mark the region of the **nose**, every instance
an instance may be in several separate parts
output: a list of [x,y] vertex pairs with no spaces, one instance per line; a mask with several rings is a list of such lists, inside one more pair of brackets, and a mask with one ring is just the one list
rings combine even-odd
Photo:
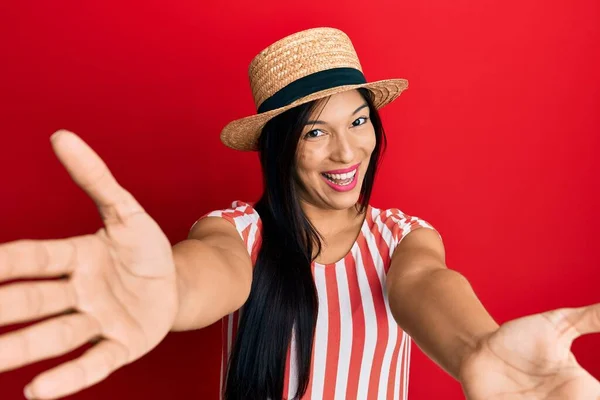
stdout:
[[331,152],[331,158],[335,161],[345,164],[349,164],[355,160],[354,151],[354,147],[346,134],[340,134],[336,136],[336,140],[331,142],[332,147]]

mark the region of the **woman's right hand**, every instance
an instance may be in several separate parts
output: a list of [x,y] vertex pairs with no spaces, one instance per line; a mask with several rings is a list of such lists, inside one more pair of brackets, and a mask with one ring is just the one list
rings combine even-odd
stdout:
[[[0,336],[0,373],[32,363],[67,353],[91,341],[98,341],[79,358],[66,362],[35,377],[26,389],[26,397],[38,399],[58,398],[81,390],[101,381],[118,368],[139,358],[155,347],[169,333],[178,310],[177,284],[171,244],[156,222],[149,216],[131,194],[119,185],[99,156],[74,133],[59,130],[51,139],[53,150],[72,178],[95,202],[105,225],[94,234],[55,240],[20,240],[0,245],[0,281],[36,279],[35,281],[12,283],[0,287],[0,326],[48,317],[43,321]],[[38,278],[56,278],[49,280],[38,280]]]

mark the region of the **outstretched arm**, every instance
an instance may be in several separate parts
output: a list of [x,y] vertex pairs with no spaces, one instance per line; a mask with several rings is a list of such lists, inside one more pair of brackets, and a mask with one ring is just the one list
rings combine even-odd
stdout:
[[448,269],[445,263],[445,250],[442,241],[433,229],[418,229],[407,235],[396,248],[387,277],[387,287],[390,307],[396,321],[413,339],[424,352],[454,378],[459,379],[462,362],[468,354],[474,350],[480,338],[498,329],[499,326],[481,304],[466,278],[456,271]]
[[600,332],[600,303],[576,308],[563,308],[523,317],[506,322],[499,326],[486,311],[463,276],[445,267],[443,244],[435,232],[429,229],[419,229],[406,236],[396,249],[388,276],[387,286],[392,313],[397,321],[427,355],[460,382],[466,397],[471,400],[521,398],[545,400],[554,399],[600,399],[600,382],[578,364],[571,350],[572,342],[581,335]]
[[177,275],[179,306],[172,330],[177,331],[198,329],[208,326],[241,307],[249,296],[252,279],[252,269],[251,260],[243,241],[231,223],[219,217],[207,217],[195,224],[187,239],[173,246],[173,253]]

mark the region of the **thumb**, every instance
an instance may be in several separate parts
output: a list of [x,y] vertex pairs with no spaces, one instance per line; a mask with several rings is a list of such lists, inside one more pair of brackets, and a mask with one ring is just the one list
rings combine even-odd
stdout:
[[600,332],[600,302],[596,304],[574,308],[563,308],[549,311],[542,314],[551,321],[560,333],[572,342],[578,337],[587,334]]
[[121,223],[130,215],[144,211],[140,204],[136,201],[130,193],[120,186],[109,170],[107,166],[97,153],[78,136],[74,133],[66,130],[60,130],[51,135],[51,144],[54,152],[69,174],[74,182],[96,203],[105,224]]

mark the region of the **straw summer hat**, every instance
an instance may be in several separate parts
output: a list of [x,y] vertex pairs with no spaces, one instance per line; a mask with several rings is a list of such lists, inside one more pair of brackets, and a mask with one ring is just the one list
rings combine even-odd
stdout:
[[232,121],[223,128],[220,137],[222,142],[232,149],[246,151],[256,151],[258,138],[264,125],[271,119],[291,108],[314,100],[352,89],[365,88],[372,92],[375,106],[379,109],[396,99],[408,86],[408,81],[404,79],[390,79],[371,82],[366,81],[356,52],[348,36],[342,31],[332,28],[314,28],[295,33],[277,41],[263,50],[251,61],[248,71],[252,92],[257,110],[257,114]]

